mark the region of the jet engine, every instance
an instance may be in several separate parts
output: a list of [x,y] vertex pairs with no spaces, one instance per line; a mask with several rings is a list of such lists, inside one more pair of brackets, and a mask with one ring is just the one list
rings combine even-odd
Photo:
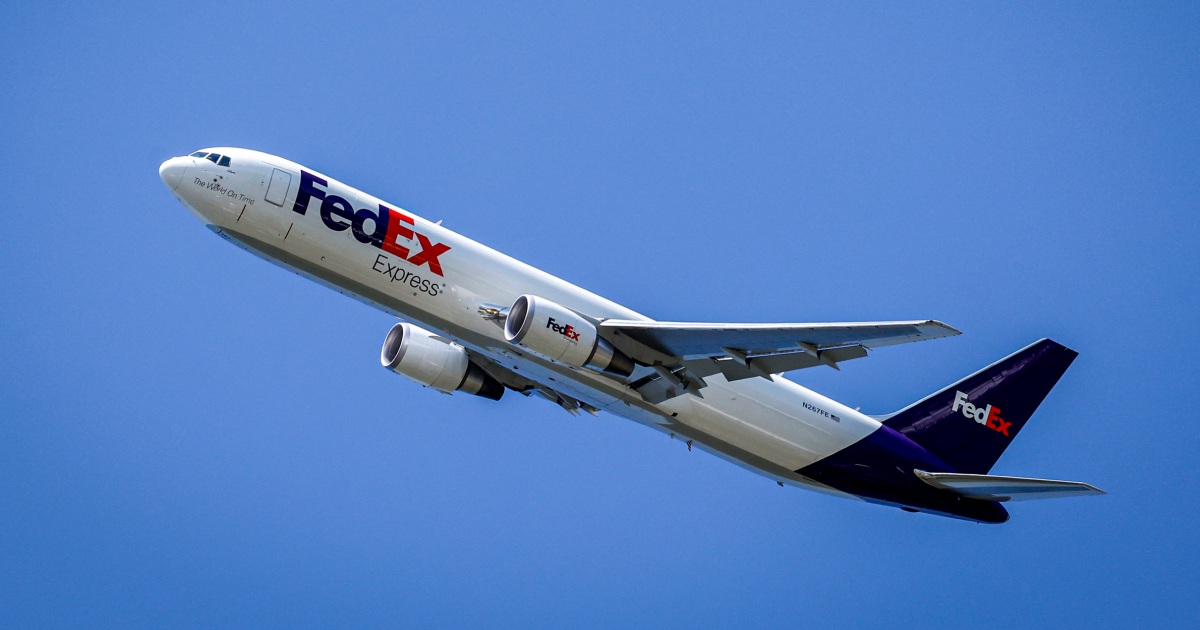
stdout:
[[407,323],[398,323],[390,330],[385,339],[381,353],[381,362],[383,366],[398,374],[405,376],[423,385],[445,393],[459,391],[498,401],[504,393],[504,386],[472,361],[464,347],[437,336],[429,331]]
[[577,368],[587,368],[626,377],[630,375],[635,367],[633,361],[599,336],[596,326],[578,313],[550,300],[532,295],[521,295],[508,311],[504,332],[506,340],[552,360]]

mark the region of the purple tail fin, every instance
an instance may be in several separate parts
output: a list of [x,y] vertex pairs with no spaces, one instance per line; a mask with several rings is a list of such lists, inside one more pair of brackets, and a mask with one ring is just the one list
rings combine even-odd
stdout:
[[1043,339],[954,384],[902,410],[880,419],[884,424],[909,438],[963,473],[984,474],[989,471],[1076,357],[1076,352],[1048,339]]

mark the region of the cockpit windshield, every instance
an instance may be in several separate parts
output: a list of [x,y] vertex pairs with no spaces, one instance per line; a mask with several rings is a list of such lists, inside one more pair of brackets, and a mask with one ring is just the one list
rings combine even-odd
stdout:
[[191,157],[205,158],[223,167],[231,167],[231,160],[229,156],[223,156],[219,154],[200,151],[191,154]]

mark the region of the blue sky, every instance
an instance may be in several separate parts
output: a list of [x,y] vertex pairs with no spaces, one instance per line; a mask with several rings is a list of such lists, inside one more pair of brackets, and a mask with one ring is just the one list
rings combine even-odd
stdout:
[[[300,2],[10,6],[0,27],[6,230],[0,231],[0,624],[14,626],[788,627],[1186,626],[1197,622],[1197,432],[1190,398],[1196,386],[1200,177],[1200,11],[1194,3],[560,4],[338,5]],[[938,318],[964,331],[964,336],[880,351],[837,372],[808,370],[794,380],[870,413],[890,412],[1044,335],[1082,354],[993,472],[1087,481],[1110,491],[1109,497],[1015,504],[1012,522],[997,528],[914,514],[788,489],[615,416],[573,418],[545,401],[437,396],[379,368],[376,355],[391,318],[260,261],[214,237],[177,204],[156,176],[161,160],[215,144],[256,148],[304,163],[655,318],[706,321],[807,321]]]

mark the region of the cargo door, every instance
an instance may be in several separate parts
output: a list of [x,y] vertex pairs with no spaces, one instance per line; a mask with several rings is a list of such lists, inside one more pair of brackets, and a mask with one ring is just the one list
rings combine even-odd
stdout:
[[271,177],[265,196],[266,201],[276,206],[282,207],[286,199],[292,178],[291,174],[274,167]]

